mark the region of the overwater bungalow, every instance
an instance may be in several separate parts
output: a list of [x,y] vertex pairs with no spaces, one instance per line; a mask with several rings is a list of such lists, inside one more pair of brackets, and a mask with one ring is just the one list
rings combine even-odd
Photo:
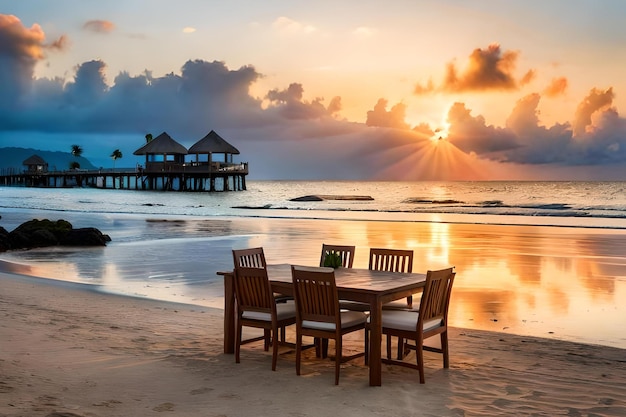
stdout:
[[48,163],[42,158],[38,155],[35,154],[24,160],[22,164],[26,167],[25,172],[30,174],[39,173],[43,173],[48,171]]
[[165,131],[144,145],[133,153],[135,155],[145,155],[145,172],[169,172],[182,171],[185,161],[185,155],[188,153],[186,148],[172,138]]

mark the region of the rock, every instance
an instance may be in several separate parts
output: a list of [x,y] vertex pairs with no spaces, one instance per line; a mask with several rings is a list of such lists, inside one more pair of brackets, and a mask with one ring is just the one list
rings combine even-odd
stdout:
[[0,226],[0,252],[3,252],[11,249],[11,243],[9,235],[9,233],[7,230]]
[[27,249],[39,247],[44,247],[60,245],[69,246],[105,246],[107,242],[111,241],[109,236],[101,233],[97,228],[84,228],[74,229],[70,222],[63,220],[51,221],[46,219],[42,220],[33,219],[24,223],[9,233],[5,229],[0,227],[0,252],[12,249]]
[[107,242],[111,241],[109,236],[101,233],[98,229],[91,227],[86,228],[82,228],[70,230],[60,242],[60,245],[67,246],[106,246]]

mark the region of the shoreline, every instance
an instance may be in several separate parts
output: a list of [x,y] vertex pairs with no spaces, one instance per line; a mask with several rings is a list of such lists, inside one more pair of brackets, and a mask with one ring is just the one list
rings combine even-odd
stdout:
[[[271,352],[264,352],[261,344],[243,345],[241,364],[235,364],[233,355],[223,354],[222,332],[223,314],[220,310],[88,291],[82,286],[56,284],[8,273],[0,273],[0,341],[0,415],[9,417],[32,416],[112,417],[121,415],[150,416],[160,412],[173,412],[181,416],[210,415],[254,416],[258,415],[331,417],[338,413],[362,416],[411,415],[464,416],[556,415],[620,416],[626,414],[626,361],[623,349],[459,328],[450,329],[451,364],[448,370],[442,369],[440,355],[426,352],[426,384],[419,385],[417,371],[400,367],[383,366],[383,387],[369,387],[366,368],[362,358],[342,364],[339,387],[333,385],[334,361],[316,359],[311,352],[303,357],[303,375],[295,376],[295,353],[287,348],[281,348],[276,372],[271,371]],[[346,340],[346,351],[361,351],[363,340],[361,334]],[[287,339],[293,339],[293,330],[288,330]]]

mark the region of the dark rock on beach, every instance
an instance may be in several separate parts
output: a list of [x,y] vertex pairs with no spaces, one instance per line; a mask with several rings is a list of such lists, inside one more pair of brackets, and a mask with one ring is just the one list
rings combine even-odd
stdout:
[[330,200],[363,201],[372,201],[375,199],[370,196],[348,195],[308,195],[306,196],[298,197],[290,199],[290,201],[319,201]]
[[52,221],[47,219],[41,220],[34,219],[23,223],[11,232],[7,232],[4,228],[0,227],[0,251],[6,251],[12,249],[28,249],[40,247],[45,247],[61,245],[66,246],[104,246],[111,240],[109,236],[102,233],[96,228],[82,228],[74,229],[70,222],[63,220]]

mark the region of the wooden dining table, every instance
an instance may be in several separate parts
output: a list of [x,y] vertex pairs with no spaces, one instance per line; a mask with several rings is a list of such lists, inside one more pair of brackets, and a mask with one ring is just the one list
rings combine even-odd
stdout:
[[[404,298],[418,292],[425,285],[426,273],[406,273],[375,271],[367,269],[347,268],[339,268],[334,271],[339,299],[367,303],[370,307],[370,321],[371,325],[369,355],[369,385],[374,386],[381,386],[382,382],[381,348],[382,334],[382,307],[384,303]],[[224,353],[235,353],[235,301],[233,279],[234,271],[217,272],[224,277],[224,293],[225,297],[224,318]],[[291,264],[271,264],[267,266],[268,276],[274,292],[287,295],[293,295]]]

